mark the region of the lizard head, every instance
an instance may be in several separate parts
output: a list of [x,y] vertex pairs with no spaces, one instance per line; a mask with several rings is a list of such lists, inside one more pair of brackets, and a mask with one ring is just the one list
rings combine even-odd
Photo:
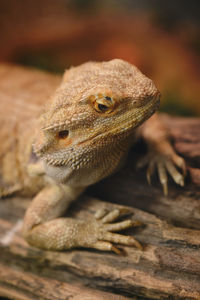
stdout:
[[115,59],[108,62],[90,62],[70,69],[65,72],[62,82],[52,98],[46,111],[41,117],[41,127],[35,141],[34,148],[35,153],[50,165],[66,165],[70,162],[75,164],[77,157],[80,157],[79,161],[85,158],[84,154],[92,151],[109,148],[132,135],[135,129],[153,114],[159,105],[160,94],[152,81],[144,75],[134,66],[120,59]]

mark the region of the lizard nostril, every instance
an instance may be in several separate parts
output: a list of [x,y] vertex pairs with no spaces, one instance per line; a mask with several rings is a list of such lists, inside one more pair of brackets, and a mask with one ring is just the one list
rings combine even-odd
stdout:
[[65,130],[58,132],[58,138],[60,139],[64,139],[68,137],[69,131],[68,130]]

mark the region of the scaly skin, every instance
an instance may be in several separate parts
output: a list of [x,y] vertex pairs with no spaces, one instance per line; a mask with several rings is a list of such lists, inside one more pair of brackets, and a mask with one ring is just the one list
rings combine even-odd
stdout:
[[[167,170],[176,182],[180,185],[184,184],[183,176],[176,170],[175,165],[184,170],[184,161],[176,154],[167,140],[166,131],[156,116],[142,125],[158,108],[160,94],[152,81],[145,76],[134,66],[122,60],[116,59],[111,61],[102,63],[90,62],[66,71],[60,84],[56,91],[48,101],[41,97],[37,102],[27,101],[28,107],[33,106],[30,114],[22,115],[24,110],[16,103],[12,103],[12,110],[7,102],[3,104],[2,115],[4,109],[9,110],[15,121],[5,123],[5,118],[2,118],[4,126],[0,135],[3,141],[7,135],[7,142],[2,146],[1,153],[2,196],[17,192],[22,194],[35,195],[31,204],[26,213],[24,221],[23,234],[27,241],[32,245],[40,248],[54,250],[62,250],[77,247],[87,247],[119,253],[118,248],[112,243],[120,243],[126,245],[134,245],[141,249],[140,244],[131,236],[126,236],[113,233],[139,224],[130,220],[113,223],[123,212],[117,209],[111,212],[99,211],[93,219],[83,221],[66,218],[61,218],[71,202],[77,198],[88,186],[117,171],[123,162],[138,133],[142,135],[147,140],[150,150],[148,156],[142,163],[150,162],[147,174],[148,181],[156,166],[165,194],[167,193]],[[46,102],[46,109],[42,112],[43,102]]]

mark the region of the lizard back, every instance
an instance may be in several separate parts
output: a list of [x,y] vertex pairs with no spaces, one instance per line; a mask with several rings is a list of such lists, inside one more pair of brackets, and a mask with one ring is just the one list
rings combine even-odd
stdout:
[[[18,148],[21,147],[27,147],[28,149],[27,143],[31,142],[31,136],[28,132],[32,133],[34,128],[34,123],[43,110],[43,107],[58,85],[61,77],[34,70],[29,70],[25,68],[6,64],[1,64],[0,67],[0,138],[1,142],[0,147],[0,183],[1,189],[10,186],[16,185],[19,180],[20,172],[18,165],[20,158],[18,155],[20,152]],[[26,138],[30,135],[30,141]]]

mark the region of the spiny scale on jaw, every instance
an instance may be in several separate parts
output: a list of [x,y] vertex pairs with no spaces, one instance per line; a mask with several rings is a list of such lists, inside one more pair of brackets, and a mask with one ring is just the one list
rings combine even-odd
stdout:
[[52,126],[47,127],[43,127],[42,130],[47,131],[53,131],[64,130],[66,128],[66,124],[64,123],[60,123],[62,124],[56,124]]
[[50,158],[46,157],[44,160],[48,163],[52,165],[52,166],[61,165],[67,165],[65,164],[69,161],[66,159],[67,160],[61,159],[63,160],[57,160],[54,158]]
[[[138,126],[154,112],[157,107],[158,102],[151,100],[158,95],[158,91],[152,81],[145,76],[134,66],[122,60],[116,59],[108,62],[96,63],[87,63],[69,70],[65,74],[61,85],[57,90],[46,112],[41,118],[41,132],[35,144],[34,149],[37,155],[50,164],[55,165],[59,165],[67,164],[78,158],[83,159],[86,155],[89,149],[96,152],[103,147],[111,147],[120,142],[129,135]],[[59,131],[65,130],[70,133],[65,139],[59,140]]]

